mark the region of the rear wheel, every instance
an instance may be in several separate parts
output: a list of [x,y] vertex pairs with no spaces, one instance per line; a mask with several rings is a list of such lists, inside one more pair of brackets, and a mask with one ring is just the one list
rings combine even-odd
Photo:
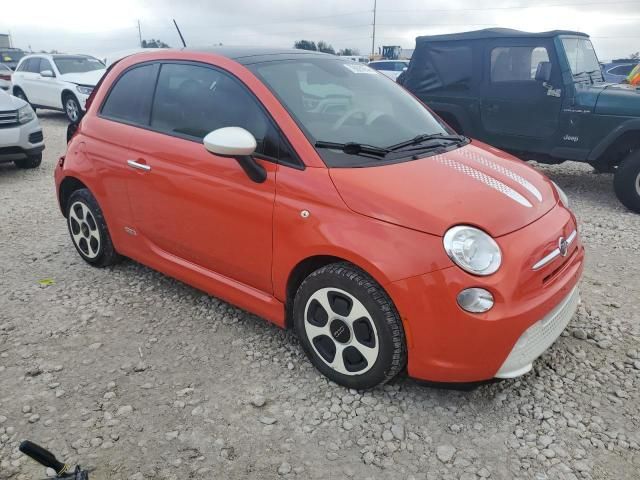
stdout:
[[104,267],[114,264],[121,258],[114,248],[103,214],[95,198],[88,189],[79,189],[72,194],[67,203],[67,220],[69,232],[73,243],[80,256],[88,263],[97,267]]
[[29,169],[36,168],[40,166],[42,161],[42,153],[30,156],[25,159],[15,160],[14,163],[18,168]]
[[304,350],[316,368],[332,381],[349,388],[366,389],[385,383],[393,378],[404,368],[406,361],[406,347],[402,323],[394,305],[384,290],[365,272],[348,263],[336,263],[318,269],[304,280],[297,292],[294,303],[294,324]]
[[614,177],[614,188],[616,195],[622,204],[636,213],[640,213],[640,149],[629,154],[616,169]]
[[[14,90],[13,94],[14,96],[23,100],[28,103],[30,103],[26,95],[23,91],[22,89],[16,87]],[[31,105],[35,113],[36,108]]]

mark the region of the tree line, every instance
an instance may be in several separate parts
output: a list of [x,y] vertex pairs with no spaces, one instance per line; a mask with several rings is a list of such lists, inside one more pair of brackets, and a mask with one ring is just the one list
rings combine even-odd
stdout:
[[314,51],[318,51],[324,53],[334,54],[348,56],[354,56],[359,55],[358,49],[352,48],[347,48],[341,49],[336,52],[332,45],[322,40],[316,42],[308,40],[299,40],[294,43],[294,48],[299,49]]

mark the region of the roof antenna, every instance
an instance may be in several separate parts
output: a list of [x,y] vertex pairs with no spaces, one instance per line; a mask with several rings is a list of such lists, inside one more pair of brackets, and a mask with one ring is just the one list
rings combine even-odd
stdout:
[[183,45],[186,49],[186,43],[182,34],[175,19],[172,19],[176,29],[179,35]]

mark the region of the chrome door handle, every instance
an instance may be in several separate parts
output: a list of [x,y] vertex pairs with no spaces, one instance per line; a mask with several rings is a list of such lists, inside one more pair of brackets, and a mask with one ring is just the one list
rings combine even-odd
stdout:
[[131,167],[137,169],[145,171],[149,171],[151,170],[151,166],[144,164],[139,163],[134,160],[127,160],[127,164]]

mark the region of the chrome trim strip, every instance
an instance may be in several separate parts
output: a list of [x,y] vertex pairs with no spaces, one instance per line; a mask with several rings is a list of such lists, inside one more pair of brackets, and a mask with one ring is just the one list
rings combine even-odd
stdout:
[[[545,266],[556,258],[561,255],[560,249],[557,248],[544,257],[535,264],[533,265],[532,270],[536,271],[540,269]],[[566,239],[568,245],[570,246],[577,237],[577,230],[574,230]]]

